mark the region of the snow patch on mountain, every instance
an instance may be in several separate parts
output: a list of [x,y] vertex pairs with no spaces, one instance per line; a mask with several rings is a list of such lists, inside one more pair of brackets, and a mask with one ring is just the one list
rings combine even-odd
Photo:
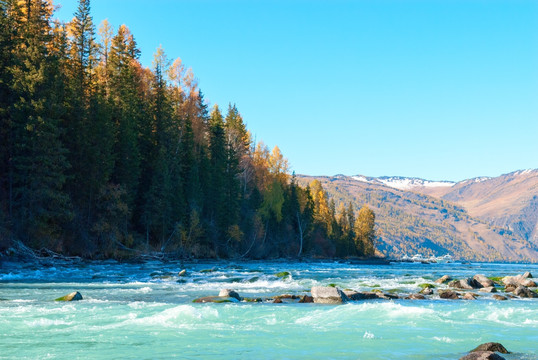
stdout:
[[378,185],[382,185],[393,188],[401,190],[411,190],[418,187],[450,187],[455,185],[455,182],[445,181],[434,181],[426,180],[418,178],[396,177],[388,177],[386,176],[377,178],[367,177],[361,175],[351,176],[354,180]]

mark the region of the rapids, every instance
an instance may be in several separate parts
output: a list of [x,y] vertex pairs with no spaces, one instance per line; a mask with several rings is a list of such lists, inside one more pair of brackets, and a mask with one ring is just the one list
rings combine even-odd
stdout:
[[[197,297],[217,295],[221,288],[234,288],[241,296],[266,298],[283,294],[306,295],[312,286],[330,285],[362,291],[380,289],[403,295],[420,291],[419,284],[433,281],[446,274],[458,279],[480,273],[489,276],[517,275],[527,271],[537,275],[538,266],[534,264],[416,264],[366,265],[343,262],[166,262],[124,263],[98,262],[28,264],[4,262],[0,270],[0,359],[168,359],[172,358],[189,359],[313,359],[457,359],[479,344],[491,341],[500,342],[515,354],[503,355],[508,359],[538,359],[538,299],[516,299],[495,302],[491,294],[480,293],[478,301],[442,300],[435,296],[427,300],[371,300],[339,305],[301,304],[294,303],[274,304],[268,301],[260,303],[192,304]],[[66,303],[52,300],[73,291],[80,291],[85,300]],[[274,276],[282,270],[292,274],[284,279]],[[178,277],[178,271],[187,269],[187,277]]]

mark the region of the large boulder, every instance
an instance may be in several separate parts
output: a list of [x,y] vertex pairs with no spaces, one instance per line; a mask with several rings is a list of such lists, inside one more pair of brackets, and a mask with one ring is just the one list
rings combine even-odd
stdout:
[[448,286],[454,288],[459,289],[470,290],[482,287],[478,282],[471,278],[466,278],[468,279],[454,280],[448,283]]
[[532,275],[528,272],[525,273],[517,276],[507,276],[502,279],[503,284],[506,286],[512,285],[513,286],[515,285],[516,287],[520,285],[528,287],[536,287],[536,283],[532,280],[531,281]]
[[505,360],[505,358],[492,351],[479,351],[475,352],[472,352],[465,356],[460,358],[460,360]]
[[528,287],[536,287],[537,285],[533,280],[526,278],[522,278],[521,280],[520,278],[519,285],[520,285]]
[[535,293],[526,287],[524,286],[519,286],[513,291],[514,295],[524,298],[534,298],[538,297],[538,294]]
[[239,301],[243,300],[242,299],[239,294],[235,291],[231,289],[221,289],[219,293],[219,297],[231,297],[236,299]]
[[455,292],[451,290],[439,290],[439,294],[440,298],[445,299],[454,299],[452,300],[458,299],[460,298],[458,293]]
[[344,292],[337,287],[322,287],[316,286],[318,287],[312,287],[311,292],[312,296],[314,299],[314,303],[331,304],[339,304],[348,303],[349,299]]
[[453,279],[450,277],[451,276],[445,275],[435,281],[435,283],[440,284],[444,284],[444,283],[449,281]]
[[469,352],[485,351],[500,352],[498,353],[506,354],[510,353],[502,344],[495,342],[489,342],[480,345],[474,349]]
[[473,276],[473,280],[474,280],[482,286],[480,287],[489,287],[494,286],[494,282],[490,279],[483,275],[479,274]]
[[54,300],[57,301],[74,301],[83,300],[83,298],[81,294],[77,291],[71,293],[56,299]]

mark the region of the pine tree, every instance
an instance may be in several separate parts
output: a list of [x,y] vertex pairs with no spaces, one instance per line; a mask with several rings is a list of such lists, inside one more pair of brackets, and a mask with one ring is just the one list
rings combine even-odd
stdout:
[[179,154],[181,137],[179,131],[179,122],[173,118],[173,109],[168,90],[166,80],[164,76],[167,72],[169,64],[162,48],[158,48],[154,58],[154,68],[153,103],[152,109],[154,136],[154,160],[152,171],[151,185],[146,198],[145,217],[145,223],[149,234],[149,228],[160,245],[161,252],[165,249],[173,238],[180,239],[176,231],[181,228],[181,219],[185,218],[185,208],[183,194],[183,180],[181,176],[181,167]]
[[[139,146],[138,128],[144,114],[141,106],[142,100],[138,90],[140,81],[135,68],[138,55],[138,51],[132,51],[136,46],[128,28],[122,24],[118,30],[117,35],[112,38],[108,52],[107,59],[103,58],[102,67],[109,78],[108,85],[109,101],[112,106],[112,119],[115,129],[115,140],[114,144],[115,164],[112,176],[113,182],[120,185],[126,190],[127,201],[128,207],[133,207],[139,183],[141,171],[141,158]],[[108,46],[106,37],[101,48],[105,48]],[[105,34],[110,30],[104,29]]]
[[[80,0],[74,19],[68,26],[70,37],[70,87],[69,114],[65,124],[66,130],[64,141],[69,151],[69,161],[71,165],[70,178],[68,185],[69,192],[75,203],[77,216],[76,234],[74,236],[84,238],[93,225],[96,215],[96,199],[110,178],[114,161],[112,152],[113,144],[113,129],[104,95],[100,90],[96,74],[98,51],[98,47],[95,41],[95,30],[90,12],[90,0]],[[89,250],[95,246],[90,241],[86,246]]]
[[215,106],[211,113],[209,121],[209,147],[210,169],[210,186],[208,190],[208,207],[210,220],[215,232],[214,239],[217,243],[223,239],[228,223],[226,211],[226,190],[227,152],[225,138],[224,121],[218,106]]
[[59,98],[63,84],[59,75],[59,61],[50,52],[53,42],[53,34],[51,25],[52,8],[47,0],[26,3],[21,9],[25,18],[20,30],[22,40],[15,51],[17,60],[10,70],[12,74],[11,90],[17,95],[8,110],[12,117],[13,139],[10,168],[12,183],[13,221],[16,235],[32,245],[37,246],[55,247],[59,243],[62,225],[70,219],[69,198],[63,190],[66,178],[65,173],[69,166],[65,157],[66,151],[60,140],[59,119],[62,111],[63,99]]

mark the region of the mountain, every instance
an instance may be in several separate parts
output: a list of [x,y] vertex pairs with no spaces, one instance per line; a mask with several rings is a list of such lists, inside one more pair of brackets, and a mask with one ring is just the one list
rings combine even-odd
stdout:
[[538,261],[538,170],[523,170],[495,177],[483,177],[456,182],[427,180],[418,178],[349,176],[342,175],[330,176],[297,176],[299,182],[305,185],[315,179],[319,180],[327,191],[337,202],[352,202],[356,210],[366,204],[376,212],[376,221],[378,233],[378,248],[387,255],[396,257],[408,254],[421,253],[425,255],[439,255],[450,254],[458,258],[487,261]]

